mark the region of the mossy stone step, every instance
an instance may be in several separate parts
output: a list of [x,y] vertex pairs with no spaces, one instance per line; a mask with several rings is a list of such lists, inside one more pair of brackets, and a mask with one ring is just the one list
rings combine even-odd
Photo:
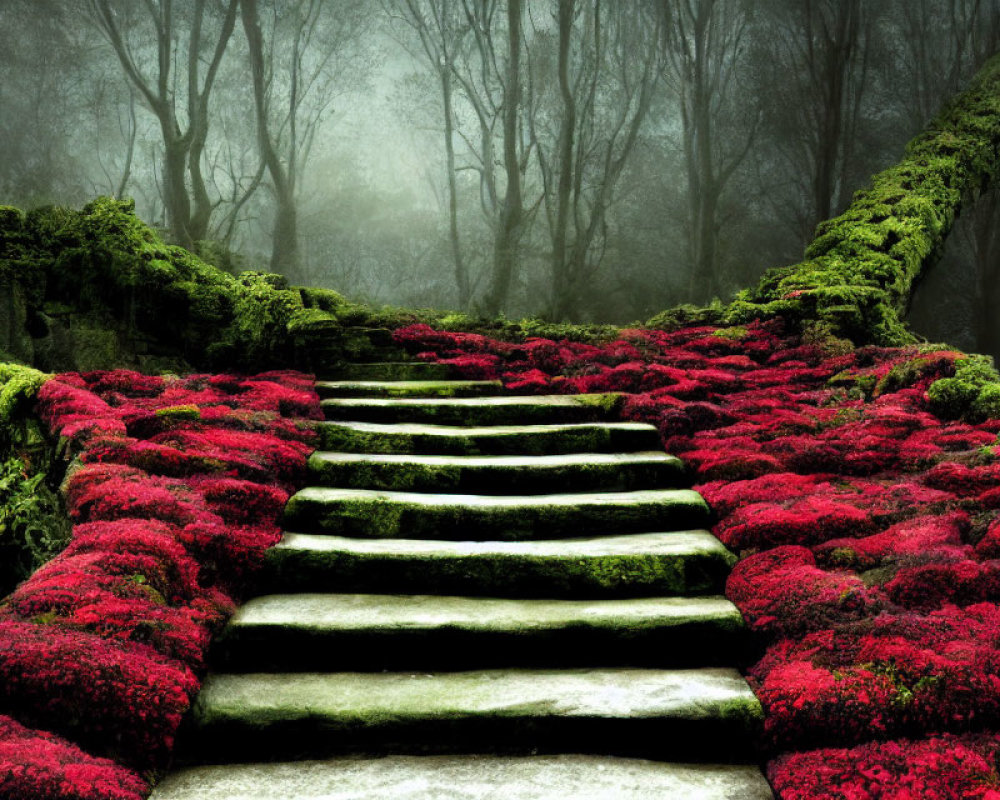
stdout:
[[469,426],[577,423],[614,420],[620,396],[611,394],[581,395],[499,396],[472,398],[358,398],[326,399],[321,402],[326,418],[332,420],[347,420],[369,422],[403,422]]
[[325,760],[193,767],[172,773],[154,789],[150,800],[443,800],[659,800],[773,800],[770,788],[757,766],[716,764],[683,764],[635,759],[577,755],[515,757],[477,754],[473,756],[393,756],[382,758],[338,758]]
[[278,673],[210,674],[193,706],[188,733],[177,740],[184,743],[180,758],[208,764],[235,757],[243,760],[330,755],[347,751],[370,753],[449,752],[553,752],[651,756],[677,759],[702,758],[722,753],[731,761],[751,760],[763,717],[760,704],[736,669],[665,670],[620,668],[616,669],[524,669],[431,673]]
[[322,533],[375,538],[410,538],[496,540],[550,539],[601,533],[610,534],[678,530],[701,526],[708,520],[709,508],[699,493],[685,489],[663,489],[617,492],[498,496],[494,495],[444,494],[308,487],[291,496],[284,510],[284,528],[309,533]]
[[701,594],[720,592],[736,557],[707,530],[521,542],[463,542],[407,539],[361,539],[339,536],[286,533],[280,542],[267,552],[259,583],[263,592],[403,592],[531,597],[599,598]]
[[473,397],[495,395],[503,389],[501,381],[429,380],[369,381],[344,380],[336,381],[317,381],[316,390],[321,398],[354,397]]
[[734,664],[745,645],[745,625],[738,609],[722,596],[687,598],[669,597],[611,600],[510,599],[427,595],[325,594],[285,594],[256,597],[240,608],[213,645],[212,668],[226,671],[433,670],[449,670],[512,666],[701,666]]
[[320,422],[318,426],[320,446],[328,450],[368,453],[406,453],[436,455],[548,455],[581,452],[627,452],[660,448],[660,439],[656,427],[643,423],[626,422],[464,427],[421,424],[390,424],[359,422]]
[[415,361],[389,361],[385,362],[362,363],[354,362],[343,364],[328,376],[331,380],[354,381],[430,381],[447,380],[453,376],[453,370],[449,365],[436,363]]
[[571,486],[575,491],[627,491],[676,485],[684,479],[684,468],[680,460],[661,451],[611,454],[591,453],[539,456],[455,456],[380,454],[363,454],[317,451],[309,458],[310,483],[328,486],[365,489],[494,494],[526,494],[560,492]]
[[297,336],[297,359],[317,372],[339,371],[339,364],[361,361],[369,362],[396,361],[406,354],[394,341],[392,331],[382,328],[347,327],[332,333],[322,328],[300,332]]

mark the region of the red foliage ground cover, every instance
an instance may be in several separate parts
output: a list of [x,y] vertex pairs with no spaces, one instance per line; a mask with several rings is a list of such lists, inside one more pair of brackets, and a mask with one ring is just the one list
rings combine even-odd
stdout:
[[416,325],[397,331],[397,340],[426,359],[449,363],[467,377],[502,378],[509,388],[529,393],[626,392],[623,417],[655,423],[668,450],[685,459],[716,515],[715,534],[742,558],[728,581],[727,593],[768,646],[747,676],[765,708],[769,778],[782,799],[1000,798],[1000,463],[994,454],[1000,419],[973,424],[934,415],[925,392],[933,380],[953,375],[958,352],[847,346],[835,340],[787,335],[780,319],[736,329],[691,328],[672,333],[633,329],[605,346],[535,339],[512,344]]
[[313,433],[307,420],[322,417],[310,376],[277,372],[247,378],[228,375],[167,378],[120,371],[61,375],[43,385],[38,398],[38,413],[75,459],[64,485],[64,498],[75,526],[69,547],[17,588],[0,606],[0,797],[21,800],[137,800],[148,793],[151,773],[163,766],[181,718],[198,689],[210,638],[224,623],[266,549],[279,540],[278,518],[289,492],[302,482]]

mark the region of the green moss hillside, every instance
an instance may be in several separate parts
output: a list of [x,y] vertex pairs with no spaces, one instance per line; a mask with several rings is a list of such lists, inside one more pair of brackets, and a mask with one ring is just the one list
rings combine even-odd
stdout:
[[90,369],[128,364],[148,368],[252,368],[258,370],[293,363],[295,348],[313,335],[334,336],[345,326],[368,318],[369,312],[329,290],[291,288],[282,276],[248,271],[235,276],[211,266],[186,250],[166,244],[158,234],[135,215],[133,204],[101,197],[78,211],[50,206],[25,213],[11,207],[0,208],[0,316],[0,350],[9,359],[32,363],[47,369]]

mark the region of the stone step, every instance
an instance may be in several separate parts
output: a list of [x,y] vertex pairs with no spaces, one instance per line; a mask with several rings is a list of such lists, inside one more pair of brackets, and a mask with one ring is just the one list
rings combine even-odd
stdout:
[[346,752],[374,753],[495,752],[591,753],[698,760],[724,753],[730,762],[754,758],[754,741],[761,728],[762,708],[743,678],[734,669],[663,670],[622,668],[557,670],[491,670],[443,673],[381,672],[209,674],[193,706],[186,735],[179,736],[181,761],[216,764],[225,759],[249,760],[325,756]]
[[265,593],[304,592],[401,592],[529,597],[599,598],[702,594],[720,592],[736,557],[707,530],[521,542],[463,542],[407,539],[361,539],[337,536],[286,533],[277,545],[266,552],[259,588]]
[[403,350],[394,342],[391,330],[381,328],[341,327],[335,324],[335,330],[330,330],[325,323],[300,332],[296,337],[296,360],[304,366],[308,365],[316,373],[325,375],[329,372],[340,372],[345,364],[358,361],[377,362],[398,360],[404,355]]
[[446,380],[453,376],[453,370],[450,365],[416,361],[395,361],[391,362],[359,363],[355,362],[343,364],[330,379],[336,380],[351,381],[431,381]]
[[601,756],[570,755],[517,757],[478,754],[471,756],[392,756],[381,758],[339,758],[317,761],[199,766],[173,772],[155,788],[150,800],[664,800],[773,800],[771,789],[758,768],[750,765],[708,764],[682,764]]
[[426,380],[382,381],[337,380],[339,381],[317,381],[316,390],[321,398],[354,397],[358,398],[369,397],[477,397],[495,395],[502,391],[503,387],[501,381]]
[[309,458],[310,483],[326,486],[366,489],[487,494],[527,494],[560,492],[571,486],[574,491],[627,491],[676,485],[684,479],[684,467],[680,460],[661,451],[653,451],[619,454],[586,453],[542,456],[474,456],[369,454],[317,451]]
[[732,603],[720,596],[690,598],[664,597],[604,600],[511,599],[428,595],[326,594],[279,594],[254,598],[240,608],[213,644],[212,669],[225,671],[446,670],[507,667],[630,666],[643,665],[661,667],[725,665],[742,661],[746,640],[742,615]]
[[612,534],[678,530],[704,525],[710,512],[702,496],[689,489],[662,489],[638,491],[506,496],[459,494],[443,494],[308,487],[291,496],[284,510],[284,527],[294,531],[377,538],[395,537],[464,540],[498,540],[551,539],[602,533]]
[[398,399],[376,398],[348,398],[323,400],[321,404],[327,419],[390,423],[399,422],[478,426],[491,425],[550,424],[613,421],[620,396],[611,394],[582,395],[502,396],[475,398],[406,398]]
[[471,427],[417,424],[388,424],[357,422],[322,422],[318,424],[321,447],[330,450],[371,453],[406,453],[436,455],[549,455],[579,452],[627,452],[659,449],[661,445],[656,427],[643,423],[625,422],[542,425]]

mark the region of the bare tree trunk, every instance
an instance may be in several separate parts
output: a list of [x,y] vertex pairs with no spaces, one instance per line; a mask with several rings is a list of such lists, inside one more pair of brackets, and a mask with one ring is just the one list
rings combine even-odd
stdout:
[[163,172],[163,197],[169,229],[175,242],[183,247],[191,249],[195,241],[191,234],[190,223],[191,206],[186,181],[189,144],[186,137],[179,134],[171,114],[165,119],[161,119],[161,127],[164,143]]
[[518,150],[520,91],[520,71],[522,0],[509,0],[507,6],[508,38],[508,62],[504,95],[503,138],[504,164],[507,184],[494,245],[494,265],[491,285],[484,302],[484,311],[490,315],[496,315],[506,307],[518,258],[519,235],[523,216],[523,205],[521,189],[521,172]]
[[471,292],[468,271],[462,255],[458,219],[457,179],[453,137],[454,133],[454,112],[453,108],[452,67],[450,63],[446,63],[440,67],[440,75],[445,123],[444,133],[448,182],[449,204],[449,234],[453,257],[456,283],[459,299],[459,307],[464,310],[468,308],[471,300]]
[[128,185],[131,178],[132,167],[134,158],[137,133],[137,123],[135,111],[135,95],[134,90],[130,90],[129,97],[129,117],[128,140],[126,151],[126,158],[121,177],[116,189],[115,197],[119,199],[123,198],[127,190]]
[[299,242],[297,230],[297,207],[293,199],[279,197],[276,193],[276,208],[273,232],[273,240],[272,255],[270,266],[271,271],[287,276],[291,281],[300,281],[300,259]]
[[720,294],[724,289],[718,261],[719,213],[723,193],[735,171],[744,160],[755,137],[757,121],[751,123],[735,137],[720,134],[715,123],[722,108],[733,102],[733,95],[738,89],[737,75],[743,36],[747,28],[748,12],[745,5],[725,0],[684,0],[676,4],[664,4],[665,51],[681,102],[683,151],[686,164],[688,217],[688,253],[691,272],[689,290],[692,299],[698,301]]
[[[809,70],[818,95],[823,100],[819,105],[820,123],[816,132],[812,216],[806,227],[807,236],[811,236],[817,224],[833,216],[834,202],[839,199],[837,180],[848,154],[849,142],[845,134],[845,115],[851,102],[849,82],[859,38],[862,11],[859,0],[838,0],[824,9],[814,10],[813,0],[808,0],[805,6],[805,34],[808,38]],[[813,47],[812,38],[818,37],[819,48]]]
[[687,90],[689,98],[684,104],[684,137],[689,179],[689,208],[691,232],[689,237],[690,257],[693,268],[691,297],[713,297],[718,291],[716,249],[718,205],[719,193],[713,156],[714,138],[712,119],[711,66],[708,60],[718,55],[710,52],[710,35],[715,9],[715,0],[698,0],[690,18],[691,38],[689,47],[693,48],[689,66],[690,84]]
[[188,249],[207,237],[214,206],[210,200],[202,173],[202,159],[209,128],[209,99],[220,64],[234,29],[238,0],[227,0],[223,22],[203,82],[200,77],[202,31],[207,0],[195,0],[191,13],[191,26],[187,39],[187,130],[182,130],[178,121],[174,81],[178,58],[173,4],[172,0],[148,1],[144,6],[155,31],[156,70],[154,75],[145,76],[121,28],[118,16],[107,0],[87,0],[90,14],[112,46],[130,84],[157,118],[163,139],[163,199],[171,238]]
[[258,147],[271,179],[276,205],[272,246],[271,270],[293,278],[297,277],[299,266],[298,256],[297,217],[294,192],[294,183],[279,155],[269,128],[264,46],[260,27],[256,0],[241,0],[242,20],[250,57]]
[[558,19],[559,52],[558,57],[558,72],[559,90],[562,106],[558,147],[558,162],[559,175],[556,202],[557,206],[552,255],[552,315],[558,320],[568,311],[570,289],[566,267],[567,233],[574,171],[573,161],[576,127],[576,101],[569,75],[569,60],[573,21],[575,9],[575,0],[559,0]]

